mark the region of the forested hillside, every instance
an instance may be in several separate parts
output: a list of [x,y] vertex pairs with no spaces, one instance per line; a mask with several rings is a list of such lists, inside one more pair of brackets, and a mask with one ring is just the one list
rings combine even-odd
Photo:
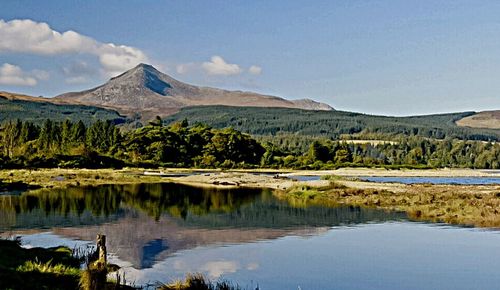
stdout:
[[205,123],[216,128],[232,127],[238,130],[254,135],[283,135],[292,134],[299,135],[320,136],[335,139],[340,138],[343,134],[370,135],[394,135],[417,136],[440,139],[453,138],[468,140],[500,141],[500,130],[459,127],[454,122],[475,113],[469,112],[409,117],[390,117],[369,115],[357,113],[338,111],[310,111],[282,108],[231,107],[221,106],[185,107],[178,113],[167,118],[164,122],[169,123],[185,119],[191,122],[198,122]]
[[479,141],[466,141],[448,138],[440,140],[417,136],[398,136],[391,142],[369,143],[350,143],[343,141],[309,137],[309,144],[299,143],[304,149],[297,150],[300,146],[289,146],[279,143],[280,139],[273,138],[256,140],[249,135],[231,128],[217,129],[198,123],[190,126],[186,120],[165,126],[160,118],[146,126],[128,131],[122,131],[110,121],[97,121],[90,125],[85,125],[82,121],[72,122],[68,120],[61,122],[46,120],[40,126],[32,123],[19,121],[6,123],[0,127],[0,168],[78,167],[84,168],[134,166],[149,167],[246,168],[280,168],[323,169],[350,166],[371,166],[395,168],[404,167],[430,168],[447,167],[456,167],[500,169],[500,143]]
[[116,124],[124,123],[126,121],[125,117],[121,116],[115,111],[101,108],[79,105],[71,105],[55,104],[47,102],[10,99],[6,97],[0,96],[0,124],[9,121],[21,120],[31,122],[37,124],[41,124],[49,117],[54,121],[59,121],[70,120],[75,122],[80,120],[85,124],[90,124],[100,120],[104,121],[109,120]]

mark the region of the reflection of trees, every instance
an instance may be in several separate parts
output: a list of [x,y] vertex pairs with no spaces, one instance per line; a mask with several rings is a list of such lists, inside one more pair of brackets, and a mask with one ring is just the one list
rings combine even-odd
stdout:
[[9,220],[0,220],[0,228],[49,227],[57,225],[66,225],[70,226],[101,223],[107,221],[115,219],[122,212],[119,210],[120,202],[120,195],[115,194],[112,189],[106,187],[84,188],[76,188],[42,190],[35,193],[26,193],[20,196],[0,196],[0,211],[1,215],[9,216]]
[[339,207],[321,207],[317,206],[307,207],[293,207],[285,202],[279,202],[275,200],[268,202],[261,202],[257,201],[249,205],[245,205],[233,212],[225,214],[215,214],[200,216],[190,214],[183,224],[201,227],[210,227],[223,228],[227,227],[248,228],[294,228],[302,226],[314,227],[333,226],[348,224],[358,224],[370,222],[377,222],[393,220],[400,220],[405,218],[406,214],[395,212],[387,212],[379,210],[347,206]]
[[73,225],[99,223],[115,219],[122,213],[121,206],[138,209],[157,219],[163,214],[169,214],[175,217],[184,218],[189,215],[203,215],[213,212],[221,213],[234,211],[244,203],[250,203],[262,191],[257,189],[240,189],[236,190],[224,189],[203,189],[175,184],[136,184],[134,185],[109,185],[93,187],[75,187],[64,189],[50,189],[39,191],[35,193],[26,193],[20,196],[0,196],[0,228],[25,227],[35,226],[46,227],[57,225]]
[[352,207],[294,207],[283,201],[277,201],[269,190],[240,188],[234,189],[200,188],[170,183],[157,184],[111,185],[92,187],[76,187],[72,188],[43,190],[36,193],[26,193],[20,196],[0,196],[0,229],[88,225],[112,221],[125,214],[124,208],[131,208],[144,212],[156,220],[165,214],[178,218],[182,225],[210,228],[215,227],[236,227],[277,228],[303,226],[328,226],[347,223],[358,223],[399,219],[404,216],[399,213],[389,213],[376,210],[363,209]]
[[185,219],[188,215],[205,215],[211,213],[228,213],[236,210],[244,204],[252,202],[263,191],[260,189],[228,189],[206,188],[199,188],[183,185],[168,183],[162,184],[142,184],[117,186],[122,194],[122,198],[125,204],[144,211],[156,219],[159,219],[161,215],[166,213],[176,217]]

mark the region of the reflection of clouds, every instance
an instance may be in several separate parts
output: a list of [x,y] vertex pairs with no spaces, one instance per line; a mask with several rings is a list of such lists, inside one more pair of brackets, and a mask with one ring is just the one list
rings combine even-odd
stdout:
[[234,261],[211,261],[203,265],[200,269],[204,272],[208,273],[209,277],[213,279],[219,278],[221,275],[229,273],[234,273],[240,268],[238,263]]
[[257,263],[249,263],[246,267],[247,270],[251,271],[255,270],[259,268],[259,264]]

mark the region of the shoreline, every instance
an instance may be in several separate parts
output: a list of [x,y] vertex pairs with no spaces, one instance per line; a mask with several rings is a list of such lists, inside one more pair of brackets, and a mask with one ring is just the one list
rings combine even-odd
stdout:
[[[361,181],[355,179],[356,176],[389,176],[411,176],[458,177],[486,177],[500,177],[500,171],[491,173],[482,171],[457,169],[433,170],[412,170],[396,171],[350,168],[331,171],[295,171],[277,175],[273,173],[251,170],[244,171],[198,170],[176,169],[163,171],[168,177],[143,174],[148,170],[134,168],[118,170],[108,169],[89,170],[83,169],[0,170],[0,181],[4,184],[21,184],[28,187],[26,191],[35,192],[42,189],[63,188],[74,186],[92,186],[109,184],[158,183],[177,183],[199,187],[237,188],[241,187],[254,188],[271,188],[277,197],[303,206],[312,205],[336,206],[341,205],[348,205],[406,212],[410,218],[421,221],[444,222],[450,224],[491,228],[500,228],[500,184],[487,185],[419,184],[384,183]],[[332,178],[304,181],[299,181],[288,178],[303,175],[327,175],[335,172]],[[187,172],[197,172],[192,175],[179,175]]]
[[[332,176],[335,182],[340,182],[349,188],[387,190],[402,192],[405,187],[419,185],[408,185],[390,182],[372,182],[356,180],[357,177],[449,177],[453,178],[468,177],[487,177],[500,178],[500,170],[448,169],[419,169],[393,170],[366,168],[343,168],[335,170],[278,170],[260,169],[238,170],[203,169],[173,168],[152,170],[140,168],[126,168],[122,169],[44,169],[30,170],[24,169],[0,170],[0,184],[19,184],[24,185],[26,191],[41,188],[63,188],[71,186],[91,186],[109,184],[151,183],[172,182],[195,186],[210,187],[241,187],[264,188],[286,190],[299,184],[316,187],[327,186],[331,181],[321,179],[317,180],[303,181],[294,180],[294,177],[303,176]],[[466,185],[470,186],[481,186],[479,185]]]

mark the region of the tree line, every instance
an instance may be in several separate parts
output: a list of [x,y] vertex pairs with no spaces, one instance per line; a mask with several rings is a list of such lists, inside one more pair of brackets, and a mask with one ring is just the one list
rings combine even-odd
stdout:
[[222,129],[215,129],[202,124],[188,125],[187,121],[183,121],[167,126],[162,126],[162,122],[159,118],[146,126],[128,131],[122,131],[110,121],[97,121],[87,127],[82,121],[74,122],[67,120],[63,122],[55,122],[48,119],[40,126],[30,122],[17,121],[5,123],[0,129],[0,168],[42,167],[116,167],[131,166],[154,167],[162,166],[183,167],[231,168],[236,167],[250,167],[259,165],[261,157],[265,150],[260,144],[248,135],[230,128]]
[[41,126],[30,122],[17,121],[5,123],[0,128],[0,168],[32,168],[45,167],[86,168],[136,166],[145,167],[249,168],[287,168],[310,169],[333,168],[344,166],[419,167],[425,168],[448,167],[456,167],[500,169],[500,144],[494,142],[476,141],[466,141],[450,138],[434,139],[417,136],[392,136],[392,142],[366,143],[354,143],[342,140],[335,140],[318,137],[298,137],[294,135],[256,139],[233,128],[216,129],[201,123],[190,125],[186,120],[175,122],[168,126],[163,125],[163,121],[158,118],[146,126],[128,131],[121,129],[111,121],[97,121],[87,126],[83,121],[73,122],[69,120],[58,122],[47,119]]
[[[326,169],[351,166],[399,168],[442,168],[446,167],[459,168],[500,169],[500,144],[495,142],[471,141],[466,141],[448,138],[443,140],[426,138],[415,136],[410,137],[400,136],[389,142],[374,142],[356,143],[346,140],[315,139],[310,142],[307,151],[294,148],[287,142],[279,142],[275,144],[268,141],[265,146],[267,149],[263,156],[262,166],[280,168],[293,168]],[[299,149],[303,147],[301,142],[297,142]]]

